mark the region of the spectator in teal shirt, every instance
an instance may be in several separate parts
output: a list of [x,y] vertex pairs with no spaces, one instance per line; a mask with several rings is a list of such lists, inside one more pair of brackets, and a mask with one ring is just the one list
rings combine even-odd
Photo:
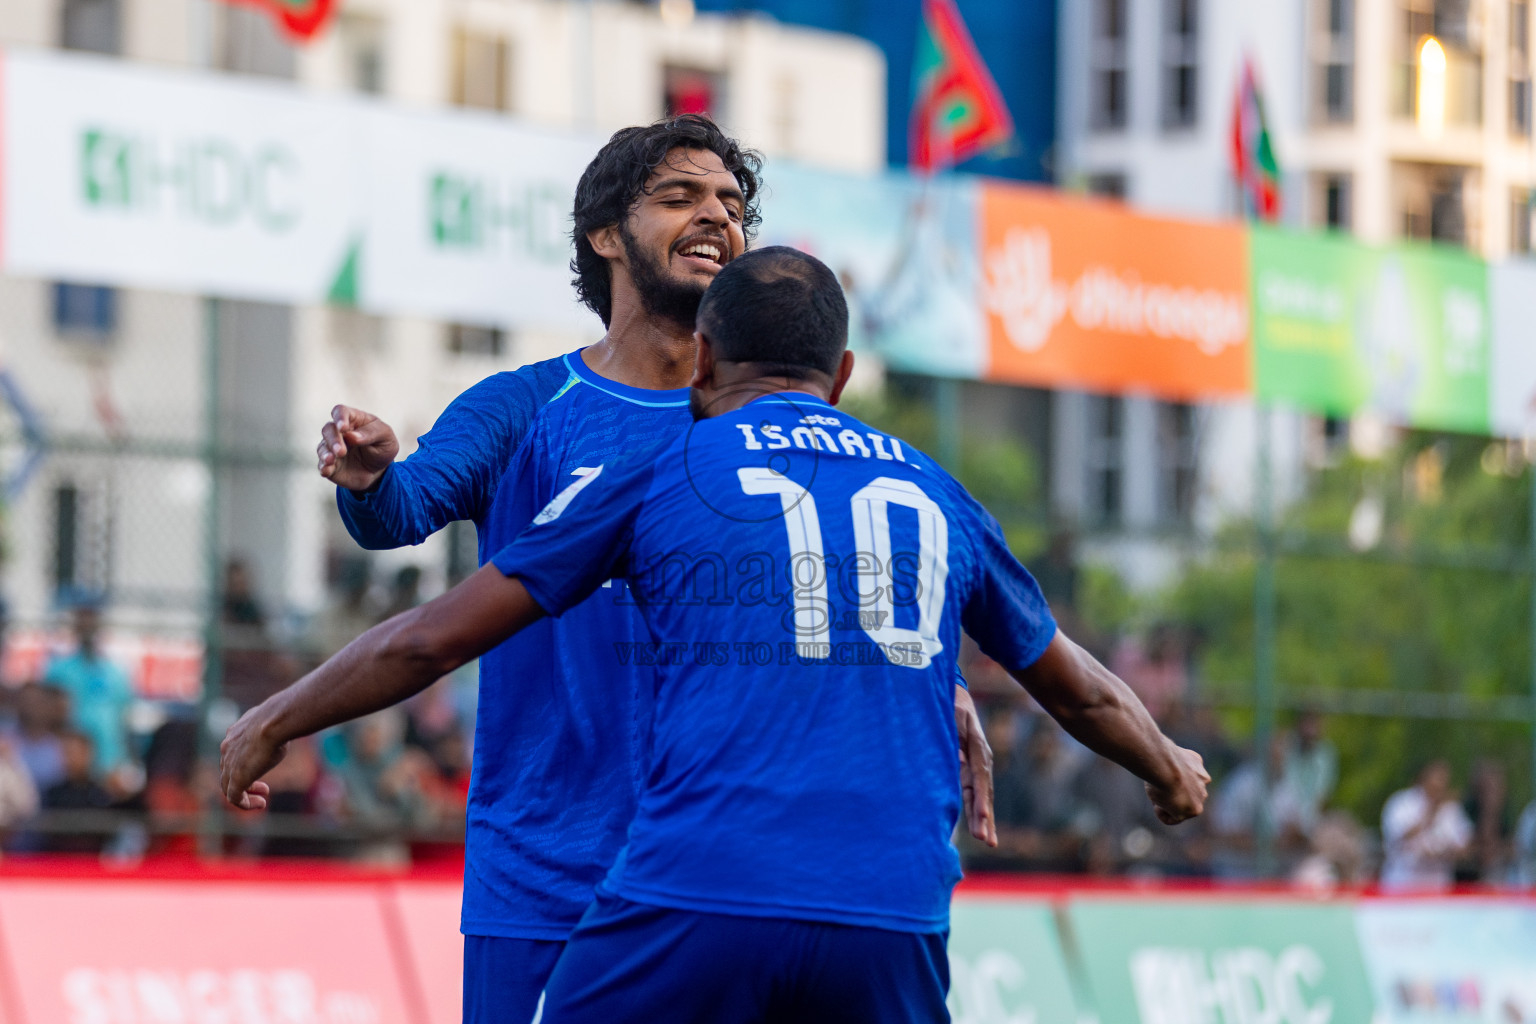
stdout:
[[95,751],[93,767],[98,778],[110,778],[129,763],[126,724],[126,714],[133,697],[128,677],[121,668],[104,657],[99,648],[100,614],[96,607],[82,604],[73,610],[73,629],[76,640],[76,652],[51,662],[45,677],[47,682],[60,688],[70,696],[72,724],[93,741]]

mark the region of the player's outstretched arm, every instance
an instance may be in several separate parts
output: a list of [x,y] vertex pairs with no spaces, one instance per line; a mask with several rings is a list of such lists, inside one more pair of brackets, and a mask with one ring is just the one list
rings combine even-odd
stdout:
[[375,486],[399,453],[399,443],[394,431],[387,423],[370,413],[344,405],[336,405],[331,412],[331,418],[322,426],[320,443],[317,447],[318,469],[321,475],[341,487],[354,491],[366,491]]
[[488,565],[442,596],[373,627],[312,672],[243,715],[228,731],[221,745],[221,791],[237,808],[258,809],[266,806],[266,786],[257,781],[282,759],[287,742],[393,705],[417,693],[451,671],[487,651],[545,614],[521,582]]
[[1126,684],[1058,630],[1043,656],[1028,668],[1012,674],[1068,732],[1091,749],[1125,767],[1144,781],[1160,821],[1172,825],[1203,812],[1210,778],[1198,753],[1178,746],[1162,733],[1144,706]]

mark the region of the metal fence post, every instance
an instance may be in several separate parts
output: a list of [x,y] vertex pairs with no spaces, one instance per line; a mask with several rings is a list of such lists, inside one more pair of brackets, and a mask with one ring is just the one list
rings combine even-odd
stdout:
[[[1258,556],[1255,575],[1254,610],[1254,755],[1260,765],[1267,790],[1276,780],[1271,778],[1268,749],[1276,728],[1276,673],[1277,607],[1275,573],[1276,543],[1273,501],[1272,416],[1269,404],[1260,404],[1256,409],[1257,450],[1255,492],[1255,519],[1258,537]],[[1268,876],[1273,870],[1273,827],[1267,817],[1261,816],[1258,823],[1256,869],[1261,876]]]
[[[205,577],[203,686],[198,711],[198,756],[201,764],[217,759],[220,738],[213,733],[210,720],[213,708],[222,694],[222,631],[220,591],[222,476],[220,461],[223,448],[222,424],[220,300],[208,297],[204,302],[205,408],[202,443],[202,458],[208,482],[204,540]],[[220,857],[223,851],[224,812],[222,800],[216,799],[201,817],[199,848],[204,857]]]

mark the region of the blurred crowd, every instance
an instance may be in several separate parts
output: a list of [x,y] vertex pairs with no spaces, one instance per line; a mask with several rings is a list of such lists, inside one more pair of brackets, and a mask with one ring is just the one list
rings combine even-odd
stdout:
[[[1332,803],[1341,765],[1322,714],[1301,712],[1259,750],[1244,746],[1211,707],[1190,700],[1188,640],[1176,626],[1159,625],[1101,645],[1095,652],[1133,688],[1170,738],[1201,753],[1214,779],[1207,815],[1173,829],[1157,821],[1141,781],[1074,741],[996,664],[971,648],[962,660],[993,750],[999,846],[993,850],[959,837],[967,869],[1220,880],[1284,879],[1308,887],[1379,883],[1385,888],[1442,888],[1455,884],[1536,886],[1536,801],[1521,811],[1510,802],[1503,766],[1491,760],[1475,764],[1463,790],[1444,760],[1427,760],[1416,779],[1385,802],[1379,821],[1360,821]],[[218,724],[200,736],[195,705],[151,704],[136,697],[128,675],[102,648],[102,608],[83,602],[69,612],[69,642],[48,659],[38,677],[0,685],[0,847],[9,855],[72,853],[130,860],[154,853],[194,851],[220,799],[215,771]],[[270,813],[249,815],[224,808],[220,843],[237,855],[339,857],[385,863],[458,856],[469,782],[474,683],[448,677],[400,707],[294,744],[269,778]],[[220,642],[229,716],[274,692],[378,622],[420,603],[421,572],[406,566],[378,586],[366,559],[339,559],[333,569],[333,600],[296,641],[277,643],[247,566],[238,560],[226,565]],[[1089,635],[1059,593],[1052,601],[1070,634]],[[1046,560],[1037,574],[1048,592],[1072,583]]]
[[[69,610],[69,644],[45,662],[40,676],[0,685],[0,849],[11,855],[70,853],[133,860],[148,854],[196,850],[210,811],[222,807],[217,782],[217,735],[199,735],[197,705],[139,700],[124,669],[102,648],[102,608],[86,601]],[[269,814],[245,814],[227,808],[223,842],[230,853],[258,856],[335,856],[384,862],[457,855],[468,791],[472,708],[466,715],[456,680],[448,677],[401,706],[289,746],[286,758],[268,778],[272,791]],[[222,608],[221,653],[229,702],[223,706],[225,719],[286,685],[371,626],[420,602],[420,569],[403,567],[384,588],[374,587],[367,561],[343,563],[337,599],[297,644],[276,642],[246,566],[237,559],[226,566]]]
[[1536,886],[1536,800],[1520,812],[1510,804],[1504,767],[1495,760],[1479,761],[1464,792],[1458,792],[1450,765],[1443,759],[1427,760],[1413,783],[1387,799],[1378,822],[1363,822],[1332,803],[1341,765],[1321,713],[1304,710],[1257,750],[1228,733],[1212,707],[1190,703],[1176,631],[1165,626],[1117,645],[1107,661],[1138,695],[1171,740],[1201,753],[1213,779],[1206,815],[1173,828],[1158,822],[1141,781],[1075,741],[1034,703],[995,662],[973,651],[966,671],[994,752],[995,799],[999,844],[992,850],[961,835],[962,856],[968,869],[1241,881],[1280,880],[1311,889],[1379,883],[1383,889],[1441,890],[1455,885]]

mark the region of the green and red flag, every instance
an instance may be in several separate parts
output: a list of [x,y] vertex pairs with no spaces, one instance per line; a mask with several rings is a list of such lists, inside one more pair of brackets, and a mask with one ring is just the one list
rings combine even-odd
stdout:
[[326,27],[337,6],[336,0],[224,0],[232,4],[242,4],[262,9],[269,14],[291,41],[301,44],[310,42]]
[[1230,140],[1232,166],[1245,211],[1249,217],[1275,222],[1280,216],[1280,172],[1264,111],[1264,104],[1251,59],[1245,57],[1234,105]]
[[927,171],[954,165],[1005,143],[1013,136],[1014,126],[997,85],[980,56],[953,0],[923,0],[923,13],[914,68],[914,97],[909,132],[909,164]]

